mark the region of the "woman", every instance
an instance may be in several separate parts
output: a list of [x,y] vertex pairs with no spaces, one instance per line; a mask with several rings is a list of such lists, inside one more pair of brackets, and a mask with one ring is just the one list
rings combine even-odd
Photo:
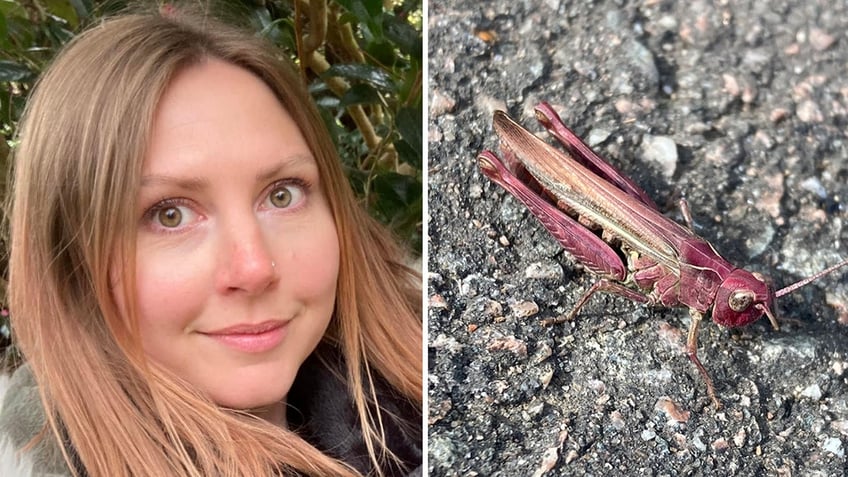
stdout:
[[13,330],[28,365],[17,372],[4,403],[0,429],[41,472],[97,476],[145,475],[252,476],[296,473],[314,475],[403,475],[420,465],[422,390],[420,284],[386,234],[356,205],[329,138],[298,76],[258,39],[209,20],[171,11],[166,15],[131,15],[106,21],[74,39],[42,77],[27,106],[15,162],[11,220],[10,297]]

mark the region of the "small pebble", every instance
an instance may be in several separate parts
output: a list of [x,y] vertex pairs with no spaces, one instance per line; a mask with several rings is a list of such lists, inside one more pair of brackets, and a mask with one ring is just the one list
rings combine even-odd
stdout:
[[789,110],[779,107],[772,110],[769,116],[769,118],[773,123],[777,123],[781,121],[786,118],[789,114]]
[[670,179],[673,177],[676,169],[678,158],[677,146],[672,138],[665,136],[644,135],[642,145],[642,151],[644,159],[652,161],[659,165],[664,176]]
[[535,477],[540,477],[550,470],[554,468],[558,459],[558,447],[553,447],[547,449],[544,454],[540,465],[532,475]]
[[550,383],[554,374],[553,368],[549,368],[544,370],[540,376],[539,380],[541,384],[543,389],[546,389]]
[[824,30],[817,28],[811,28],[809,36],[809,42],[814,49],[818,51],[823,51],[827,49],[835,42],[836,38]]
[[642,440],[647,441],[653,440],[657,435],[655,431],[651,429],[647,429],[643,431],[642,430],[641,436]]
[[525,278],[539,279],[562,280],[563,274],[562,268],[557,262],[535,262],[530,264],[525,271]]
[[821,199],[827,198],[827,192],[826,190],[817,177],[809,177],[801,182],[799,185],[803,189],[813,193]]
[[512,336],[492,340],[486,348],[490,351],[502,350],[509,351],[519,356],[527,356],[527,346],[525,342]]
[[587,386],[595,392],[595,393],[600,394],[604,393],[606,389],[604,382],[596,379],[592,379],[588,381]]
[[447,308],[448,305],[446,299],[442,295],[438,294],[430,295],[429,302],[429,308],[434,309],[438,309]]
[[537,364],[541,363],[551,356],[552,356],[553,352],[552,348],[547,343],[543,342],[538,345],[537,349],[534,355],[533,363]]
[[437,117],[449,112],[452,112],[457,102],[450,96],[434,88],[431,92],[429,107],[431,117]]
[[496,301],[492,300],[486,300],[486,301],[483,307],[483,311],[489,316],[501,316],[503,313],[503,309],[500,303]]
[[604,128],[593,128],[589,133],[586,139],[586,141],[590,147],[594,147],[599,145],[608,139],[612,131]]
[[822,447],[823,450],[831,453],[841,458],[844,457],[844,451],[841,439],[837,438],[828,438],[823,442]]
[[511,306],[512,311],[514,317],[519,318],[524,318],[532,316],[538,313],[539,309],[538,305],[532,301],[522,301]]
[[844,436],[848,437],[848,419],[842,419],[831,422],[831,428],[839,432]]
[[734,443],[738,448],[742,448],[745,444],[747,437],[746,429],[742,428],[734,435],[733,439]]
[[[483,187],[479,184],[472,184],[468,190],[468,194],[469,198],[476,199],[482,197],[483,193]],[[478,220],[475,224],[478,229],[480,226]]]
[[726,73],[722,75],[724,85],[724,91],[731,95],[735,97],[740,95],[741,89],[737,80],[733,75]]
[[804,389],[801,393],[801,396],[808,398],[814,401],[818,401],[822,398],[822,393],[821,389],[818,384],[813,384]]
[[458,342],[455,338],[442,334],[440,334],[433,340],[430,346],[434,348],[442,348],[449,352],[457,352],[463,349],[464,345]]
[[690,412],[685,410],[681,410],[679,406],[668,397],[661,397],[655,405],[655,409],[663,412],[668,418],[669,422],[684,423],[688,421],[690,417]]
[[726,439],[722,438],[718,438],[720,439],[716,439],[712,444],[712,447],[714,451],[723,451],[729,448],[729,445]]
[[813,100],[804,100],[797,106],[796,113],[797,117],[802,121],[808,123],[818,123],[823,121],[824,117],[818,105]]
[[627,426],[620,412],[616,410],[610,414],[610,422],[613,428],[617,430],[622,430]]

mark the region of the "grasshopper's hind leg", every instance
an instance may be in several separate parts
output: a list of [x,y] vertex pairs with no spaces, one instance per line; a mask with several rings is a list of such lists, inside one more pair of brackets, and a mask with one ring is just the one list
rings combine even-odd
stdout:
[[567,315],[543,320],[542,325],[547,326],[572,320],[591,297],[594,294],[599,291],[613,293],[624,297],[639,303],[647,303],[651,301],[648,297],[619,283],[603,278],[594,283],[582,296],[571,311]]
[[594,172],[632,197],[642,202],[655,210],[659,210],[657,206],[647,193],[631,179],[597,154],[578,136],[562,122],[561,118],[549,104],[542,102],[535,109],[536,117],[539,122],[572,154],[573,158]]
[[524,204],[566,251],[593,273],[619,280],[625,280],[627,273],[626,266],[617,252],[592,231],[560,210],[518,179],[503,163],[496,155],[489,151],[483,151],[478,157],[478,162],[481,172]]

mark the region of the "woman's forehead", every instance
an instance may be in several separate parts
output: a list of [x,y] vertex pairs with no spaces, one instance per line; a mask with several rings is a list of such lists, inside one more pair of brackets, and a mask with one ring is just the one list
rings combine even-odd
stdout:
[[262,159],[256,168],[266,170],[289,160],[314,162],[311,151],[293,118],[281,105],[272,91],[264,82],[249,71],[217,59],[210,59],[181,70],[166,89],[156,111],[143,171],[144,176],[181,173],[233,161],[241,163],[249,159]]

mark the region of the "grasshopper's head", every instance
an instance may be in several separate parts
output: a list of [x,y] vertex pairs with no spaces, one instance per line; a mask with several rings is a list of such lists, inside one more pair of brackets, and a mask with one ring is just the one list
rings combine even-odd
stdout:
[[773,327],[777,330],[778,326],[773,312],[774,292],[762,275],[737,268],[722,282],[716,294],[712,312],[712,317],[715,322],[726,327],[736,327],[745,326],[757,320],[764,315],[768,316]]

